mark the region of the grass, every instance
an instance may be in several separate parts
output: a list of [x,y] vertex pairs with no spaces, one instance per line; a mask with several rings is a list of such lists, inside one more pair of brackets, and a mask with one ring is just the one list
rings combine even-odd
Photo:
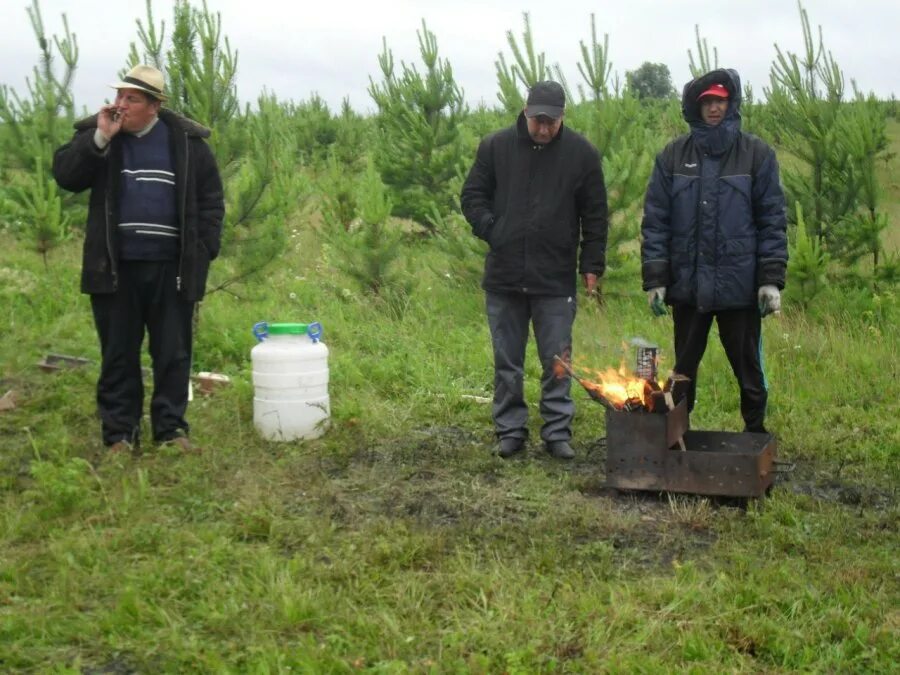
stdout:
[[[576,387],[575,462],[559,464],[543,454],[538,439],[538,357],[530,344],[526,374],[532,437],[525,459],[506,463],[493,456],[489,398],[493,386],[489,338],[477,278],[426,240],[409,242],[405,252],[414,293],[388,302],[361,295],[337,273],[313,234],[297,222],[291,250],[265,279],[232,295],[216,293],[204,301],[196,341],[195,369],[228,373],[234,384],[193,401],[188,414],[204,454],[190,457],[150,445],[142,457],[109,457],[101,446],[93,399],[99,355],[87,298],[77,293],[81,246],[77,238],[51,254],[50,267],[0,232],[0,393],[15,390],[18,408],[0,414],[0,671],[11,672],[99,673],[476,672],[893,672],[900,657],[898,458],[900,313],[894,292],[832,286],[804,311],[791,304],[763,325],[767,373],[771,382],[769,426],[779,435],[779,455],[797,468],[766,500],[746,505],[686,496],[610,493],[604,489],[604,416]],[[332,428],[318,441],[286,443],[264,442],[253,430],[249,355],[254,343],[250,328],[257,321],[322,321],[330,353]],[[672,367],[670,318],[651,319],[633,269],[608,282],[603,306],[579,297],[574,360],[587,367],[617,366],[627,354],[622,345],[637,334],[663,345],[662,369]],[[739,430],[738,396],[726,358],[713,333],[701,370],[694,428]],[[48,375],[34,366],[49,351],[88,357],[89,366]],[[889,208],[897,209],[896,184],[886,182]]]
[[[603,416],[579,389],[575,435],[578,458],[569,465],[551,461],[533,440],[525,460],[505,463],[491,456],[490,407],[470,397],[491,395],[489,339],[476,280],[457,276],[450,261],[416,243],[409,255],[424,260],[411,301],[388,306],[360,297],[325,266],[309,233],[271,276],[244,299],[217,293],[203,305],[195,368],[226,372],[235,385],[193,403],[189,414],[205,454],[189,458],[151,447],[139,458],[104,456],[92,405],[97,365],[50,375],[33,366],[48,351],[99,358],[87,303],[77,292],[78,242],[58,251],[49,269],[5,239],[0,266],[15,283],[4,287],[3,389],[16,389],[20,407],[0,415],[0,474],[3,504],[0,531],[0,664],[4,670],[31,672],[508,672],[825,671],[890,672],[898,655],[897,502],[896,305],[858,317],[834,295],[806,315],[790,310],[763,325],[772,395],[771,425],[779,435],[781,456],[799,463],[793,479],[747,510],[690,496],[610,495],[603,490]],[[333,429],[318,441],[278,444],[261,441],[252,428],[251,325],[258,320],[322,320],[330,353]],[[598,367],[619,364],[623,341],[637,334],[669,345],[670,321],[651,319],[638,290],[612,287],[602,308],[582,300],[576,325],[576,359]],[[692,422],[699,428],[739,429],[737,396],[724,355],[713,338],[701,372],[700,403]],[[536,402],[538,373],[533,346],[526,375],[529,400]]]

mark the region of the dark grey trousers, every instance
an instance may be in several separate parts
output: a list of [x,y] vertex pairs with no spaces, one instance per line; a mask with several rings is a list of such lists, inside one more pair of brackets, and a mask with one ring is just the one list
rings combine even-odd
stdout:
[[563,357],[571,354],[572,328],[576,312],[576,298],[572,296],[533,296],[524,294],[486,292],[486,308],[492,340],[495,372],[494,381],[493,418],[497,436],[501,438],[527,438],[528,411],[524,396],[524,363],[530,323],[533,328],[542,367],[540,413],[544,422],[540,435],[544,441],[570,440],[571,436],[571,424],[575,408],[570,393],[570,377],[557,378],[554,373],[554,354]]

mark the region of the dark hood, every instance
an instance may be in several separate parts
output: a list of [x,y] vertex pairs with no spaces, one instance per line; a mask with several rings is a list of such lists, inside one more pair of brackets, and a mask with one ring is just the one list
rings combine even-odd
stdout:
[[[723,154],[730,147],[740,130],[741,122],[740,110],[742,99],[742,91],[739,74],[734,69],[717,69],[692,80],[684,85],[682,97],[682,113],[699,145],[715,155]],[[703,122],[700,113],[700,105],[697,97],[712,84],[722,84],[729,91],[728,108],[724,118],[719,125],[712,127]]]

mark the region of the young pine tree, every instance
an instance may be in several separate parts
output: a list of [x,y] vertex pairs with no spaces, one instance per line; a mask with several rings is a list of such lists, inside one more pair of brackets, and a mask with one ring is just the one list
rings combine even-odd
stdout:
[[393,208],[390,195],[371,159],[358,184],[356,201],[359,217],[349,228],[331,227],[324,231],[326,242],[330,251],[329,260],[337,269],[354,282],[363,293],[392,302],[408,294],[409,286],[400,265],[401,246],[403,239],[403,232],[387,223]]
[[417,31],[421,58],[425,67],[423,74],[415,66],[401,62],[399,73],[395,72],[394,57],[385,40],[379,63],[383,78],[379,85],[370,79],[369,92],[378,108],[375,148],[376,165],[384,183],[389,188],[394,206],[394,215],[413,219],[430,232],[429,218],[435,209],[441,214],[448,214],[452,208],[455,195],[449,187],[452,178],[463,170],[466,162],[458,125],[465,112],[463,93],[455,81],[450,63],[439,58],[437,39],[422,20],[422,31]]
[[[60,195],[50,170],[54,150],[71,136],[74,108],[71,86],[77,64],[78,52],[75,34],[70,32],[66,15],[62,16],[65,37],[47,36],[38,1],[34,1],[27,11],[40,51],[40,61],[27,81],[28,96],[21,96],[8,86],[0,86],[0,223],[8,223],[14,233],[47,261],[47,254],[67,237],[70,223],[74,219],[73,206],[78,211],[83,209],[84,198],[70,194]],[[62,60],[63,68],[59,72],[53,64],[57,56]]]
[[788,277],[791,281],[787,288],[787,297],[801,307],[807,307],[827,285],[826,273],[830,258],[815,235],[807,231],[802,205],[798,202],[795,206],[796,210],[796,225],[789,248]]
[[498,54],[498,59],[495,63],[499,90],[498,97],[506,112],[512,116],[518,115],[526,102],[521,90],[527,90],[536,82],[548,79],[550,75],[550,69],[545,63],[545,53],[536,51],[531,28],[529,15],[526,11],[523,15],[524,27],[521,46],[512,31],[508,30],[506,34],[508,44],[512,53],[512,63],[508,66],[503,52]]
[[[628,89],[620,95],[618,84],[609,82],[612,65],[609,55],[608,35],[604,35],[603,45],[598,42],[595,21],[592,14],[590,46],[581,43],[582,61],[577,66],[583,82],[578,87],[581,103],[567,105],[566,124],[583,133],[597,148],[602,158],[607,193],[610,224],[607,245],[607,279],[630,275],[637,260],[635,242],[639,238],[640,213],[655,154],[665,141],[658,130],[659,105],[643,105]],[[562,74],[557,66],[558,75],[562,80]],[[585,98],[586,91],[591,98]]]

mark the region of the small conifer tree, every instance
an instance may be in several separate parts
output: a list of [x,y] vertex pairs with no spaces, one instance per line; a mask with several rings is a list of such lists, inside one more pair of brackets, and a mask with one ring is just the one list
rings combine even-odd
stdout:
[[45,267],[48,265],[48,253],[68,238],[71,213],[65,209],[58,187],[43,164],[42,155],[34,158],[34,172],[25,175],[21,183],[10,187],[4,210],[15,225],[12,230],[42,257]]
[[398,299],[408,293],[408,286],[399,267],[403,232],[388,222],[393,208],[389,191],[382,181],[374,162],[370,159],[358,184],[357,193],[357,202],[359,217],[349,228],[332,227],[324,230],[325,240],[330,251],[329,261],[348,278],[352,279],[363,293],[391,301]]
[[240,129],[244,135],[240,143],[243,149],[239,157],[227,167],[226,202],[226,222],[223,232],[222,252],[228,264],[215,266],[211,272],[210,293],[227,289],[263,271],[284,252],[288,237],[290,217],[302,210],[310,195],[310,185],[304,174],[296,170],[297,144],[295,136],[291,134],[287,110],[273,95],[264,94],[259,97],[256,111],[247,110],[234,121],[233,129]]
[[421,31],[417,31],[420,55],[425,68],[422,74],[415,66],[400,62],[400,72],[396,73],[393,55],[385,39],[379,61],[383,80],[377,84],[370,78],[369,92],[378,109],[375,158],[378,171],[390,190],[396,216],[411,218],[430,231],[429,217],[434,208],[443,215],[452,210],[454,195],[449,188],[450,180],[464,169],[465,161],[458,123],[465,112],[462,91],[455,81],[449,61],[440,59],[436,36],[429,30],[423,19]]
[[[74,116],[74,101],[70,92],[78,57],[77,36],[70,31],[66,15],[61,15],[65,34],[61,39],[55,35],[47,37],[39,4],[34,0],[26,10],[40,50],[40,61],[27,81],[28,97],[22,96],[6,85],[0,87],[0,222],[6,222],[19,238],[23,240],[47,262],[47,254],[67,237],[74,213],[72,209],[83,210],[84,198],[68,193],[61,195],[50,171],[53,151],[71,136]],[[57,55],[62,61],[62,69],[58,72],[54,65]]]
[[858,94],[856,102],[844,102],[844,74],[830,52],[826,50],[820,26],[817,42],[813,37],[806,11],[798,1],[805,50],[801,56],[783,51],[776,45],[777,57],[772,66],[768,96],[773,121],[781,131],[779,141],[804,164],[800,170],[784,167],[783,175],[789,198],[800,203],[804,214],[814,234],[833,256],[845,264],[853,263],[865,252],[870,252],[877,267],[880,248],[880,232],[888,222],[877,213],[878,195],[874,180],[875,163],[886,147],[884,107],[869,102]]
[[[567,105],[566,124],[585,134],[598,150],[602,158],[608,200],[609,226],[607,245],[607,279],[631,273],[629,262],[636,261],[635,241],[639,238],[640,212],[655,153],[664,142],[658,133],[655,109],[644,105],[628,91],[619,93],[618,81],[611,83],[612,62],[610,58],[608,35],[604,35],[603,44],[598,41],[594,15],[591,15],[591,45],[581,44],[582,60],[577,66],[583,82],[577,87],[582,102]],[[556,66],[558,77],[563,80],[561,70]],[[571,101],[571,94],[567,93],[567,99]]]
[[514,61],[508,66],[503,52],[498,54],[498,59],[495,63],[499,89],[498,98],[509,115],[517,115],[524,108],[525,100],[521,89],[527,90],[536,82],[549,79],[551,70],[545,63],[546,59],[545,54],[536,50],[532,33],[529,15],[526,11],[523,15],[524,27],[521,46],[511,29],[507,31],[506,36]]
[[827,285],[826,274],[829,262],[829,257],[819,240],[814,234],[808,232],[802,206],[798,201],[795,206],[796,222],[789,248],[788,276],[790,281],[786,291],[787,297],[801,307],[806,307]]

